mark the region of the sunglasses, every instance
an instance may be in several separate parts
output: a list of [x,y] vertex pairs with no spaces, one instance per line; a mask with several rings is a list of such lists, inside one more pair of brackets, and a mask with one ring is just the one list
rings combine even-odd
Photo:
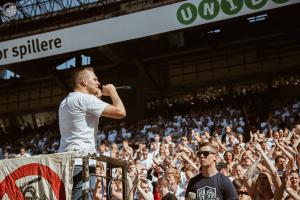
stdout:
[[238,191],[237,193],[240,195],[249,195],[248,192],[244,191]]
[[209,151],[200,151],[198,152],[198,156],[199,158],[202,154],[204,157],[207,157],[211,154],[215,154]]

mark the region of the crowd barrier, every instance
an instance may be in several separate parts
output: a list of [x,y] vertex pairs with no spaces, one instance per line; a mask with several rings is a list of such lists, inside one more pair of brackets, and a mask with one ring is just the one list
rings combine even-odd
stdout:
[[[124,161],[104,156],[89,155],[85,156],[79,156],[72,152],[67,152],[65,153],[60,153],[34,156],[26,158],[20,158],[0,160],[0,199],[20,200],[31,199],[46,199],[67,200],[71,199],[73,182],[74,159],[78,158],[82,158],[83,162],[83,171],[82,175],[83,185],[82,189],[83,195],[83,200],[87,200],[90,189],[89,186],[89,179],[90,175],[89,168],[89,160],[93,159],[106,164],[106,176],[104,177],[108,186],[109,181],[114,180],[112,176],[112,170],[115,168],[122,168],[122,195],[124,200],[128,200],[126,177],[127,179],[127,174],[128,164]],[[106,187],[106,193],[109,194],[109,187]]]
[[[83,200],[88,200],[89,186],[89,175],[90,177],[89,168],[89,161],[90,159],[94,159],[101,162],[106,163],[106,177],[102,177],[106,179],[106,185],[109,185],[108,180],[111,179],[115,179],[112,175],[112,170],[115,168],[122,168],[122,196],[124,200],[129,200],[128,197],[127,191],[128,188],[126,179],[127,179],[128,164],[125,161],[101,155],[101,156],[92,155],[88,155],[88,156],[82,158],[83,160],[83,172],[82,179],[84,183],[83,186]],[[109,194],[111,193],[108,190],[111,188],[107,187],[106,188],[106,193]]]

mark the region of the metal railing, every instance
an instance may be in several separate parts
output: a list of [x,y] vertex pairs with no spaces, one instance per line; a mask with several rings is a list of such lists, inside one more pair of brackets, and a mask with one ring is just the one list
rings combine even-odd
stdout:
[[[90,159],[94,159],[94,160],[106,163],[107,170],[106,171],[106,182],[108,178],[112,178],[112,170],[115,168],[122,168],[122,180],[121,178],[122,184],[122,194],[123,200],[129,200],[127,192],[128,190],[127,179],[128,163],[125,161],[101,155],[100,156],[92,155],[89,154],[88,156],[82,157],[83,163],[82,167],[83,167],[82,171],[83,171],[82,175],[83,185],[83,200],[88,200],[88,195],[90,191],[89,184],[89,179],[90,175],[89,168],[89,161]],[[109,194],[109,187],[106,187],[106,193]]]

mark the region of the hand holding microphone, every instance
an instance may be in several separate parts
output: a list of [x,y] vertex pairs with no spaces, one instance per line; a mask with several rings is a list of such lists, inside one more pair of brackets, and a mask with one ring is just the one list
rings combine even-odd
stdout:
[[105,84],[107,85],[103,85],[101,90],[102,92],[102,96],[111,96],[115,94],[117,94],[116,87],[112,84]]
[[132,89],[131,86],[118,86],[116,87],[112,84],[105,84],[107,85],[103,85],[102,88],[102,95],[105,96],[109,96],[113,95],[114,92],[123,90],[130,90]]

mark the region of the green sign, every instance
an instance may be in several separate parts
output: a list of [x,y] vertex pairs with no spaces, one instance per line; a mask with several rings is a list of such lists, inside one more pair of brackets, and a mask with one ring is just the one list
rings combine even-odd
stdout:
[[249,9],[254,11],[266,8],[267,3],[271,1],[276,4],[282,4],[287,2],[290,0],[199,0],[197,5],[190,2],[184,3],[178,8],[177,13],[177,19],[181,24],[186,25],[192,24],[195,20],[199,17],[204,20],[212,20],[222,14],[231,16],[236,15],[240,16],[243,9]]
[[199,13],[199,14],[203,19],[210,20],[216,17],[218,14],[220,10],[220,6],[218,2],[218,0],[203,0],[199,5],[198,9]]
[[236,14],[242,9],[243,5],[243,0],[222,0],[221,3],[221,8],[224,13],[228,15],[234,15]]
[[181,5],[178,10],[177,13],[177,18],[180,23],[185,24],[189,24],[193,22],[197,17],[197,8],[191,3],[186,3],[182,5]]

